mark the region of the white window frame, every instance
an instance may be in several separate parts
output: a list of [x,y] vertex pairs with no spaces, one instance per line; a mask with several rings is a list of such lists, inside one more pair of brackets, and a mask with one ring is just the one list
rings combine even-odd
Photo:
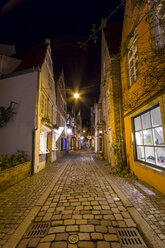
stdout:
[[[157,50],[161,48],[165,45],[165,12],[162,16],[160,12],[161,9],[163,0],[156,0],[151,7],[152,9],[153,7],[153,19],[152,17],[153,25],[153,30],[155,45],[155,49]],[[164,25],[160,23],[164,20]]]
[[49,150],[47,148],[47,131],[43,130],[41,130],[40,133],[40,154],[45,154],[49,153]]
[[[136,116],[133,117],[133,129],[134,137],[135,143],[134,141],[135,155],[134,153],[135,160],[140,162],[151,166],[157,168],[165,169],[165,153],[164,156],[164,161],[163,163],[159,162],[160,160],[156,151],[156,149],[163,148],[163,149],[165,148],[165,144],[157,144],[155,140],[154,129],[161,128],[162,132],[163,132],[162,119],[161,120],[161,126],[160,124],[155,126],[153,125],[152,124],[151,115],[151,111],[157,108],[161,109],[159,105],[156,105],[156,106],[140,113]],[[150,117],[150,119],[149,117],[151,127],[147,128],[143,128],[142,124],[142,120],[141,116],[148,113]],[[151,135],[153,142],[151,145],[145,144],[144,138],[144,134],[147,130],[151,132]],[[152,157],[149,162],[147,159],[145,148],[148,147],[149,147],[153,149],[154,153],[155,163]],[[137,118],[140,117],[139,119],[141,123],[141,130],[139,127],[139,130],[135,130],[135,119]],[[144,158],[140,159],[138,159],[138,149],[136,149],[142,147],[143,149],[144,154]],[[138,135],[139,132],[139,135],[142,135],[142,144],[137,144],[136,135]],[[163,134],[163,138],[164,138],[164,134]]]
[[129,51],[127,55],[127,59],[128,73],[128,77],[129,87],[131,87],[136,80],[138,76],[139,71],[138,64],[138,56],[137,39],[137,33],[135,30],[135,33],[132,39],[130,40]]

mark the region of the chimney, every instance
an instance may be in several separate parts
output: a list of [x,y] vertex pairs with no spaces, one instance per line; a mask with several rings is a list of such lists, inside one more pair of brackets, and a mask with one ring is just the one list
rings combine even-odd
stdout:
[[50,42],[50,38],[45,38],[45,43],[49,45],[50,45],[51,41]]

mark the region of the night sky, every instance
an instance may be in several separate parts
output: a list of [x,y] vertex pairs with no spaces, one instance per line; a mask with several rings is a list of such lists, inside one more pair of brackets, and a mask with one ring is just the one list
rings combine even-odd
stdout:
[[[79,1],[73,0],[0,0],[0,43],[16,45],[17,51],[20,51],[43,42],[46,38],[50,38],[52,42],[53,56],[55,69],[63,67],[64,69],[67,88],[71,88],[75,91],[77,87],[83,93],[85,105],[89,106],[91,99],[98,98],[98,94],[100,78],[100,34],[96,44],[89,42],[85,52],[80,48],[77,43],[79,41],[83,42],[87,40],[91,32],[93,24],[99,26],[101,22],[101,18],[106,17],[112,12],[121,1],[122,0],[98,0],[100,1],[89,0]],[[122,22],[123,16],[123,9],[121,9],[109,19],[109,23]],[[86,114],[89,116],[89,112],[86,108],[82,108],[84,118]]]

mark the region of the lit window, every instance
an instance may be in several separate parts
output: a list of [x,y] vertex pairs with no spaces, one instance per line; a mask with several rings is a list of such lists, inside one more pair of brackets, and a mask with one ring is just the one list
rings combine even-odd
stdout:
[[103,138],[101,137],[99,137],[99,152],[102,152],[103,150]]
[[48,153],[47,144],[47,132],[45,131],[41,131],[40,134],[40,154],[43,154]]
[[134,126],[135,143],[136,151],[136,158],[137,160],[145,162],[158,167],[165,168],[165,147],[163,131],[161,118],[160,107],[158,106],[141,114],[133,118]]
[[133,37],[130,41],[130,46],[129,51],[127,57],[128,73],[128,77],[129,87],[135,82],[137,78],[139,73],[138,66],[138,60],[137,43],[137,36],[136,31]]

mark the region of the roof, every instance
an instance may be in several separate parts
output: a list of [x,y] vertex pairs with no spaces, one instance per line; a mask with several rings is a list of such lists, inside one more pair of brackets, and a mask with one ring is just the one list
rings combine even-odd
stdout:
[[48,44],[44,43],[29,49],[25,51],[18,54],[15,54],[14,57],[17,58],[21,59],[22,61],[21,63],[16,70],[16,71],[25,70],[34,67],[38,67],[39,65],[40,69],[44,61],[46,55],[47,47],[48,49]]
[[117,54],[119,52],[120,48],[121,40],[122,28],[122,24],[120,23],[113,23],[115,24],[110,24],[105,28],[103,29],[105,37],[105,38],[108,48],[110,54]]

